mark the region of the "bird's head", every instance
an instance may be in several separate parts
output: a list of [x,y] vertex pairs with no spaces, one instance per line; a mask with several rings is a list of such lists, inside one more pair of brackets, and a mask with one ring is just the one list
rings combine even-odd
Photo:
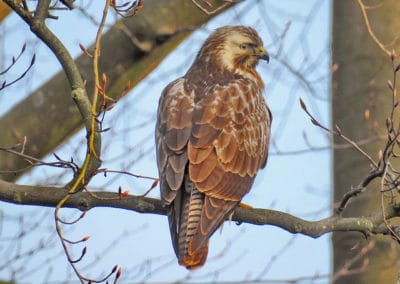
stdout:
[[269,56],[263,45],[263,43],[257,32],[253,28],[244,26],[226,26],[218,29],[207,39],[200,52],[206,61],[213,57],[219,67],[230,72],[237,72],[241,73],[253,70],[260,59],[263,60],[269,61]]

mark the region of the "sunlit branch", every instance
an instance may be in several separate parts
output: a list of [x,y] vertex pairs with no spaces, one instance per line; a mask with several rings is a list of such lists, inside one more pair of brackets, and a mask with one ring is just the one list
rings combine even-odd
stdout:
[[367,12],[367,8],[362,1],[363,0],[357,0],[358,3],[364,19],[365,25],[370,36],[373,40],[378,46],[382,51],[388,55],[392,54],[391,53],[385,46],[385,45],[381,43],[381,42],[377,37],[373,31],[369,20]]
[[[375,234],[390,234],[385,225],[381,210],[374,212],[369,216],[359,217],[343,217],[336,215],[316,221],[308,221],[287,213],[269,209],[247,208],[241,208],[239,207],[235,209],[232,220],[239,223],[247,223],[255,225],[272,225],[283,229],[291,233],[301,234],[315,238],[322,236],[324,234],[335,231],[355,231],[363,233],[364,235]],[[167,210],[162,204],[161,200],[146,197],[129,195],[123,198],[119,198],[119,193],[106,191],[95,191],[95,195],[101,198],[96,198],[84,192],[75,193],[65,202],[64,207],[75,208],[83,211],[87,211],[93,208],[100,207],[116,208],[134,211],[140,213],[145,213],[161,215],[166,215]],[[27,186],[14,184],[0,181],[0,200],[17,204],[32,205],[55,207],[58,203],[66,194],[67,190],[55,187]],[[400,215],[400,206],[395,204],[388,204],[385,208],[385,218],[388,220]]]

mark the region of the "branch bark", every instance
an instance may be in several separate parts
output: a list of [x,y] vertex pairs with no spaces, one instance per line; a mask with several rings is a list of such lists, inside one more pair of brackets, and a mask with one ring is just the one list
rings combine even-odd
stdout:
[[[380,210],[367,217],[347,217],[333,216],[315,221],[308,221],[284,212],[269,209],[251,208],[245,208],[237,207],[235,210],[231,220],[240,223],[247,223],[255,225],[270,225],[275,226],[294,234],[299,233],[313,238],[317,238],[327,233],[337,231],[346,231],[359,232],[367,236],[370,234],[386,234],[388,233],[383,221],[382,213]],[[96,207],[103,207],[116,208],[134,211],[140,213],[166,215],[167,211],[160,200],[146,197],[130,195],[121,199],[118,193],[103,191],[92,192],[100,198],[96,198],[85,192],[75,193],[69,198],[64,207],[75,208],[83,211],[87,211]],[[22,205],[35,205],[40,206],[55,207],[60,200],[69,192],[66,189],[58,187],[18,185],[0,180],[0,200],[11,203]],[[400,216],[400,206],[392,205],[388,205],[385,209],[386,215],[386,219],[391,219]]]
[[[99,64],[102,73],[106,73],[109,81],[107,95],[117,99],[130,79],[133,87],[145,77],[197,27],[206,22],[215,15],[209,16],[200,11],[191,1],[183,0],[160,1],[156,0],[147,0],[143,8],[137,16],[123,19],[114,26],[103,36],[102,53]],[[66,80],[64,72],[60,72],[42,86],[0,118],[0,128],[2,132],[0,136],[0,146],[9,147],[20,142],[27,136],[26,154],[40,158],[51,152],[73,134],[82,127],[82,119],[73,103],[69,86]],[[30,166],[23,159],[6,153],[0,153],[0,170],[15,171]],[[93,90],[92,62],[85,54],[74,60],[82,76],[86,81],[87,90]],[[16,179],[25,171],[21,171],[15,174],[6,174],[0,175],[0,179],[11,181]],[[132,43],[132,37],[139,41],[140,45]],[[222,0],[212,0],[216,5],[220,4]],[[19,5],[12,1],[6,1],[12,5]],[[25,19],[28,15],[20,15]],[[145,51],[142,46],[148,47]],[[126,30],[129,29],[128,37]],[[92,46],[87,49],[92,50]]]
[[[400,9],[398,1],[388,0],[382,5],[373,6],[372,1],[333,1],[332,44],[332,61],[338,68],[332,75],[332,128],[338,125],[343,133],[349,133],[354,141],[380,134],[387,133],[385,121],[389,118],[392,110],[392,102],[391,93],[385,82],[393,77],[391,59],[386,52],[382,52],[382,46],[377,45],[376,41],[377,37],[383,42],[394,42],[393,48],[398,47],[396,37],[400,28],[400,23],[397,19]],[[346,149],[341,150],[333,149],[333,173],[334,186],[333,203],[341,202],[344,196],[348,197],[353,192],[361,192],[343,212],[343,216],[362,216],[380,210],[382,194],[389,196],[389,192],[383,193],[384,188],[379,184],[382,180],[378,179],[369,184],[368,188],[363,188],[365,177],[371,173],[371,167],[358,152]],[[375,248],[368,254],[368,268],[362,273],[348,273],[332,282],[336,284],[357,283],[371,284],[376,283],[391,283],[398,277],[398,268],[387,255],[390,250],[393,254],[400,254],[400,246],[394,246],[392,241],[388,238],[377,238]],[[359,247],[359,236],[355,234],[337,232],[332,234],[333,252],[333,271],[339,271],[346,266],[347,261],[356,257],[363,248]],[[382,135],[382,138],[363,146],[364,151],[374,157],[378,157],[379,153],[387,143],[389,135]],[[352,267],[362,267],[364,262],[367,258],[359,258]],[[399,162],[397,158],[389,161],[393,168],[399,169]],[[335,137],[333,142],[337,144],[341,138]],[[358,185],[362,186],[356,189],[350,185]],[[393,198],[398,195],[394,188]],[[364,6],[363,2],[369,7],[374,9],[368,9]],[[371,31],[372,27],[374,35],[371,39]],[[365,11],[369,18],[367,24]],[[399,122],[390,122],[395,125]],[[389,46],[384,47],[390,50]]]

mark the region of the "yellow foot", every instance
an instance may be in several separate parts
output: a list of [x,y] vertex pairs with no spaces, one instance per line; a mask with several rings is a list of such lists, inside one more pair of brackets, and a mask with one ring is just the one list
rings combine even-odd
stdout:
[[253,207],[247,204],[243,203],[239,203],[239,205],[238,206],[242,208],[250,209],[253,208]]

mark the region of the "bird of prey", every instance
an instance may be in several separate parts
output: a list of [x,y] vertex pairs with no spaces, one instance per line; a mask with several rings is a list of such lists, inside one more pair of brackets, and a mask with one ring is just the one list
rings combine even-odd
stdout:
[[262,40],[253,28],[242,26],[227,26],[216,29],[204,43],[190,68],[184,76],[175,80],[166,86],[160,97],[155,135],[162,201],[167,208],[172,242],[179,264],[191,269],[202,266],[207,258],[208,250],[208,241],[211,236],[231,213],[251,187],[257,172],[266,165],[270,133],[271,115],[262,94],[264,83],[255,68],[260,59],[269,61],[269,56],[263,46]]

